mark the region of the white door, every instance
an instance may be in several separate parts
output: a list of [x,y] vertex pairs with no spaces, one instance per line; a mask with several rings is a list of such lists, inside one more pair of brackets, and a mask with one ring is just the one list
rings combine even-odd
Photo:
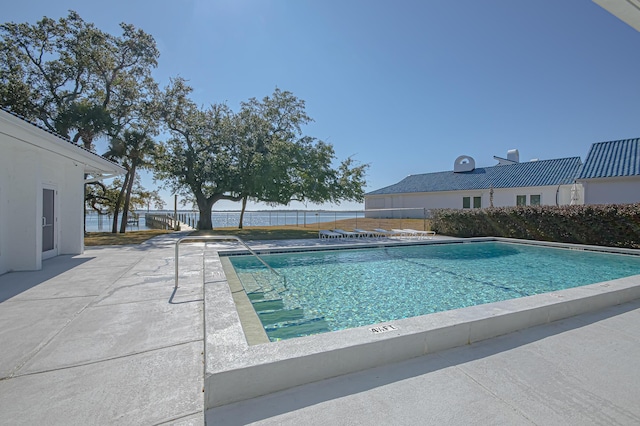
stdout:
[[42,193],[42,259],[46,259],[57,255],[57,212],[55,207],[56,205],[56,192],[54,188],[43,188]]

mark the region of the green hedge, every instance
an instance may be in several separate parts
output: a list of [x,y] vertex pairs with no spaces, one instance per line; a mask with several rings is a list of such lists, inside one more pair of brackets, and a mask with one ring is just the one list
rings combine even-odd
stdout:
[[620,204],[616,205],[587,205],[554,207],[556,206],[531,206],[473,209],[439,209],[432,211],[432,229],[439,234],[462,237],[491,236],[585,244],[617,247],[640,248],[640,204]]

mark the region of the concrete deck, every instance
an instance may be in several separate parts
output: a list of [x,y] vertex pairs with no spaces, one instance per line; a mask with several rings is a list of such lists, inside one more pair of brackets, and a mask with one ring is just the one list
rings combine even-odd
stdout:
[[45,261],[42,271],[7,273],[0,278],[0,423],[13,425],[130,424],[170,424],[193,425],[203,424],[203,345],[202,248],[184,246],[182,256],[183,269],[195,271],[182,276],[181,287],[173,294],[173,243],[179,234],[169,234],[135,246],[88,248],[83,256],[60,256]]
[[208,424],[225,425],[257,424],[262,425],[491,425],[640,425],[640,371],[637,367],[640,354],[640,300],[590,313],[435,354],[301,386],[269,395],[208,410],[206,416]]
[[[43,271],[10,273],[0,276],[0,424],[204,424],[236,425],[243,424],[347,424],[639,424],[640,418],[640,369],[636,368],[640,353],[640,300],[540,326],[466,346],[331,379],[204,411],[204,354],[202,244],[184,245],[181,250],[180,288],[173,292],[173,243],[182,233],[161,236],[139,246],[88,248],[82,256],[61,256],[45,261]],[[206,285],[217,286],[215,269],[207,269]],[[292,242],[261,243],[274,249]],[[315,245],[336,243],[317,241]]]

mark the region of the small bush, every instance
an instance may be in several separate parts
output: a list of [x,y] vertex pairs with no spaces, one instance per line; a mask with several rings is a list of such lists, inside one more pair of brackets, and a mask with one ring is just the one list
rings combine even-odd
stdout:
[[451,209],[439,209],[432,211],[432,229],[441,234],[460,237],[490,236],[561,242],[632,248],[640,248],[640,204],[613,204],[611,205],[546,206],[528,206],[457,210]]

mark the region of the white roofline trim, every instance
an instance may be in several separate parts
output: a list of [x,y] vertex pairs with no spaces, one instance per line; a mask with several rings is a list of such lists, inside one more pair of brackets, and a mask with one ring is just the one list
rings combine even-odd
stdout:
[[122,174],[117,174],[113,173],[115,174],[98,174],[89,178],[85,179],[84,182],[85,184],[90,183],[92,183],[116,177],[116,176],[120,176]]
[[640,0],[592,0],[598,5],[631,27],[640,32]]
[[16,135],[2,131],[0,133],[9,137],[61,156],[69,159],[84,166],[85,171],[89,173],[94,172],[117,175],[121,175],[126,174],[126,169],[95,153],[86,150],[74,144],[67,140],[43,130],[37,126],[21,118],[3,110],[0,110],[0,119],[35,136],[33,140],[27,140]]

